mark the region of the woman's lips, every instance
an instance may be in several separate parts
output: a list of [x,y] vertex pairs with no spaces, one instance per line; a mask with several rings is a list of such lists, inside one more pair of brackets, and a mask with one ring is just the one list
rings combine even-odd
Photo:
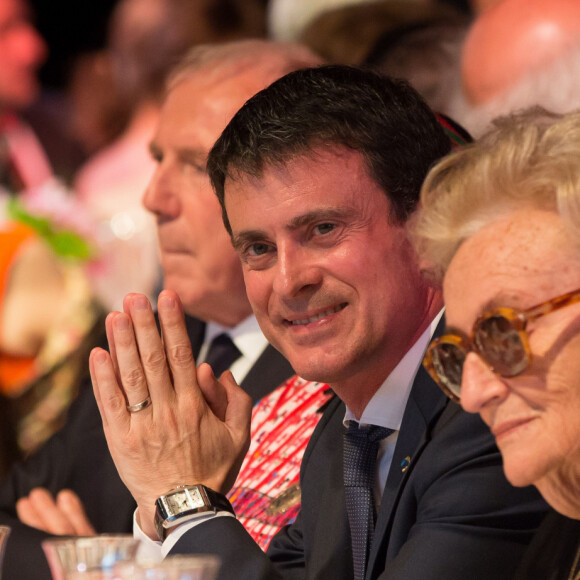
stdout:
[[533,420],[533,417],[527,417],[525,418],[515,419],[507,421],[504,421],[498,425],[494,426],[491,430],[496,439],[500,438],[507,435],[523,425],[528,423]]

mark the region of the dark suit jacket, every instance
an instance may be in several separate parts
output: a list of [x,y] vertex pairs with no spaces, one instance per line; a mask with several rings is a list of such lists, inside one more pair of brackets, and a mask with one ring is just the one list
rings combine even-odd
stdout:
[[[64,428],[56,434],[31,458],[14,466],[8,476],[0,486],[0,525],[10,525],[13,529],[7,544],[3,569],[3,580],[51,580],[51,575],[39,542],[49,535],[20,523],[16,517],[15,504],[17,499],[26,495],[34,488],[41,486],[48,489],[54,494],[65,488],[74,490],[84,503],[89,519],[99,533],[131,533],[133,513],[136,505],[131,495],[120,479],[109,453],[102,426],[101,418],[93,393],[88,373],[80,388],[79,395],[71,407]],[[268,346],[250,370],[242,384],[255,401],[272,391],[294,373],[288,362],[272,347]],[[198,354],[203,342],[205,326],[200,320],[187,317],[188,331],[192,344],[194,356]]]
[[[443,395],[421,367],[414,384],[404,416],[380,509],[366,579],[450,580],[488,580],[509,579],[547,508],[533,488],[516,489],[509,485],[503,474],[501,457],[487,428],[477,415],[468,415]],[[336,398],[327,408],[311,439],[303,460],[301,472],[302,502],[301,512],[295,523],[281,530],[268,548],[269,559],[254,546],[240,524],[233,518],[215,518],[192,529],[178,541],[171,553],[212,552],[222,556],[222,578],[255,580],[261,578],[353,579],[351,547],[342,481],[342,441],[344,405]]]

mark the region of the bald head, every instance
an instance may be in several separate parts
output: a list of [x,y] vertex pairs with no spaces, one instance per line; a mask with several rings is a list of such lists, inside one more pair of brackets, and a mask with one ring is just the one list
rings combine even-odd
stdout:
[[554,62],[571,47],[580,44],[580,2],[576,0],[502,0],[481,13],[474,22],[466,38],[462,60],[462,75],[466,96],[473,104],[483,104],[500,96],[523,78]]

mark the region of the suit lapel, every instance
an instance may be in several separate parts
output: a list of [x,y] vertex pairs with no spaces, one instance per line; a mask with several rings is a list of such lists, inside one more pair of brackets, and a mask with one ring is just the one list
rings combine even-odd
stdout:
[[[372,571],[376,565],[381,571],[384,567],[384,561],[377,562],[378,555],[386,553],[392,521],[401,492],[413,469],[416,460],[429,440],[431,428],[449,401],[421,364],[417,373],[405,410],[393,458],[382,497],[380,509],[377,518],[373,543],[371,547],[367,569],[367,578],[373,578],[377,575]],[[433,336],[439,336],[443,331],[445,324],[444,317],[440,322]]]
[[350,533],[347,520],[343,481],[342,438],[345,407],[338,397],[333,397],[328,403],[325,411],[312,436],[302,462],[301,473],[301,485],[303,490],[302,509],[304,543],[307,548],[307,569],[306,578],[320,580],[353,577],[352,557]]
[[270,345],[268,345],[245,377],[241,384],[242,388],[251,396],[254,403],[270,393],[290,377],[295,374],[292,368],[286,359],[275,349]]

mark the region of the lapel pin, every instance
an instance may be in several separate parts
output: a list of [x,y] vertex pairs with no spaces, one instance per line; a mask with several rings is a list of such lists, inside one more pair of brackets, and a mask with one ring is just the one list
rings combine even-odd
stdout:
[[401,463],[401,471],[404,473],[408,468],[410,464],[411,459],[410,456],[408,456],[404,458],[404,459]]

